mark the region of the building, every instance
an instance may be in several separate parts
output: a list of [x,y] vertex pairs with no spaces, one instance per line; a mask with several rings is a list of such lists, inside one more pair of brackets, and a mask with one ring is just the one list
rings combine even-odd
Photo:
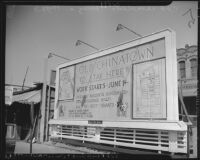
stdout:
[[[19,89],[12,92],[12,96],[8,95],[6,106],[6,118],[7,134],[6,139],[13,139],[24,140],[28,140],[30,134],[31,124],[32,122],[34,129],[35,134],[34,136],[38,141],[40,136],[40,131],[41,117],[44,116],[46,125],[45,126],[44,125],[46,134],[48,134],[49,130],[48,124],[47,122],[50,118],[54,118],[51,116],[53,115],[54,95],[55,88],[52,86],[47,85],[46,103],[46,107],[45,110],[47,111],[47,108],[49,112],[44,113],[46,114],[45,115],[41,115],[42,90],[43,83],[36,83],[34,87],[24,89],[23,91]],[[10,129],[12,126],[13,136],[11,136],[11,132],[10,130],[8,134],[8,128]],[[8,88],[9,89],[10,85]],[[32,116],[30,115],[33,114]]]
[[[196,157],[197,155],[197,108],[196,104],[197,98],[197,89],[198,79],[197,81],[198,74],[197,69],[198,71],[198,59],[197,46],[195,45],[190,46],[186,44],[184,48],[177,49],[177,55],[178,75],[178,79],[179,87],[183,97],[183,100],[192,124],[190,132],[189,140],[190,144],[189,143],[191,157]],[[181,108],[179,113],[184,113],[182,112],[181,112]]]
[[[33,114],[34,114],[33,118],[34,120],[37,114],[37,118],[39,114],[40,103],[41,99],[41,88],[42,84],[38,84],[34,87],[33,87],[23,90],[17,90],[13,91],[11,102],[9,105],[6,105],[6,124],[8,128],[8,126],[12,126],[14,127],[13,129],[15,133],[16,134],[11,137],[18,139],[22,139],[21,140],[26,139],[28,136],[31,124],[31,108],[33,108]],[[9,138],[9,136],[6,137]],[[32,105],[33,103],[33,107]]]
[[197,77],[198,59],[197,46],[195,45],[190,46],[186,44],[184,48],[177,49],[177,56],[178,74],[178,79],[179,87],[181,88],[182,96],[183,94],[183,99],[189,115],[191,115],[191,117],[196,117],[196,106],[197,88]]

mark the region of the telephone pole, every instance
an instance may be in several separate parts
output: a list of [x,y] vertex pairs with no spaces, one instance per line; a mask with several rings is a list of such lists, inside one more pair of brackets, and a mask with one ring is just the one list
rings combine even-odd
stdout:
[[22,88],[22,92],[24,89],[24,85],[26,77],[29,67],[29,65],[26,70],[25,76],[23,81]]

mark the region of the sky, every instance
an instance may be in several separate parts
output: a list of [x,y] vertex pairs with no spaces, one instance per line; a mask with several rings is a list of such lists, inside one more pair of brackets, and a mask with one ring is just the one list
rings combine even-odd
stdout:
[[[27,68],[29,68],[26,77],[25,86],[33,86],[33,82],[43,82],[44,76],[44,62],[50,52],[51,52],[69,59],[74,59],[96,52],[96,50],[84,44],[77,46],[75,45],[77,40],[83,41],[101,50],[138,38],[135,34],[125,29],[118,31],[116,31],[117,24],[121,24],[131,29],[140,35],[144,36],[169,28],[176,32],[176,48],[184,48],[186,44],[193,45],[197,45],[197,36],[198,30],[197,13],[198,5],[197,1],[176,1],[167,6],[52,6],[10,5],[7,7],[6,24],[6,39],[5,43],[6,47],[5,58],[5,83],[7,84],[22,85]],[[54,56],[48,59],[47,81],[49,81],[49,76],[50,70],[55,70],[58,65],[68,61],[67,60]]]

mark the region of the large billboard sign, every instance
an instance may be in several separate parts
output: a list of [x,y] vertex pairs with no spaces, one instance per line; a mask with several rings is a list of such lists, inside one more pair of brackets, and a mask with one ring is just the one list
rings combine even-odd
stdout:
[[56,119],[72,120],[91,120],[114,121],[119,121],[150,120],[178,120],[178,112],[177,91],[177,85],[175,35],[173,31],[169,30],[160,32],[131,41],[93,54],[61,65],[57,69],[56,91],[55,116]]

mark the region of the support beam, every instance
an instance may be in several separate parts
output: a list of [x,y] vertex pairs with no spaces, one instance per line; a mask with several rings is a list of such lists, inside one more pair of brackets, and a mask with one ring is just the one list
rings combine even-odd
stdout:
[[46,129],[45,133],[46,131],[46,136],[45,140],[48,141],[49,139],[49,135],[48,137],[49,131],[49,127],[48,123],[49,119],[50,103],[51,91],[51,87],[49,84],[48,90],[47,103],[46,117]]
[[40,142],[44,142],[45,130],[45,116],[46,100],[46,91],[47,87],[46,89],[47,84],[47,80],[46,79],[47,75],[48,63],[48,59],[46,58],[44,62],[44,75],[43,79],[44,77],[43,84],[42,92],[42,96],[41,109],[40,107],[41,111],[41,115],[40,126]]
[[30,141],[30,153],[32,156],[32,144],[33,132],[34,131],[33,128],[34,123],[33,125],[34,121],[33,123],[34,119],[34,104],[35,103],[31,102],[30,115],[31,119],[30,117],[31,121],[31,126],[30,139],[29,137]]

